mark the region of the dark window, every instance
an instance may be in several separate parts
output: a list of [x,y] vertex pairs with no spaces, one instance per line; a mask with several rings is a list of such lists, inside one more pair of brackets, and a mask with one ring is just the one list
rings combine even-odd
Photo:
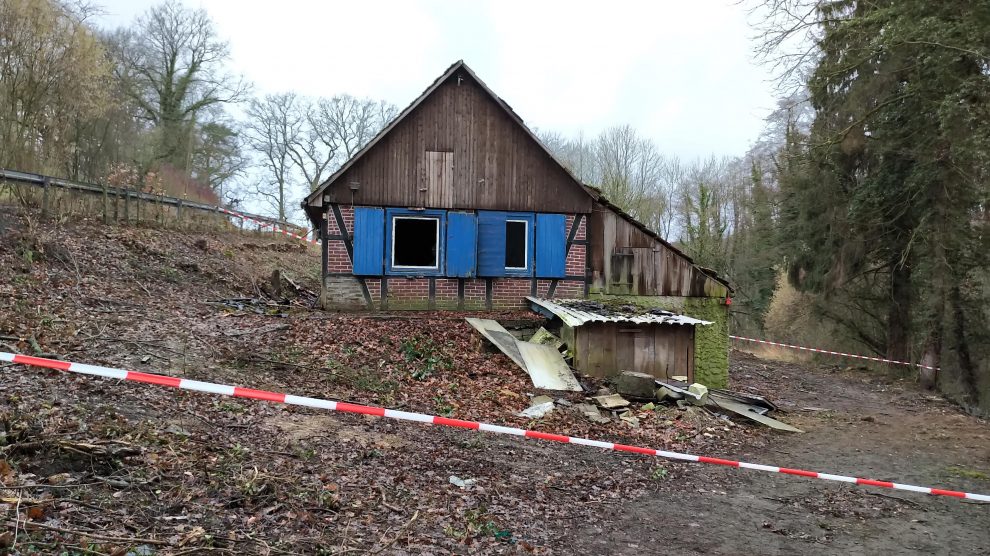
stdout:
[[505,267],[509,269],[527,269],[527,261],[528,233],[529,223],[524,220],[506,220],[506,227],[505,258]]
[[439,218],[405,217],[394,217],[392,229],[392,267],[433,268],[438,268]]

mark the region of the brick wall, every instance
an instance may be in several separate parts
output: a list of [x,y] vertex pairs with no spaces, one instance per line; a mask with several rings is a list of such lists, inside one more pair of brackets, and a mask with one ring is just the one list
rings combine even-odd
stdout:
[[464,308],[484,308],[486,305],[486,281],[482,279],[465,280],[464,295],[465,299]]
[[[327,258],[327,269],[323,272],[336,273],[351,273],[352,265],[343,239],[326,240]],[[354,211],[352,206],[346,205],[338,205],[345,226],[346,234],[350,239],[353,235],[353,229]],[[332,237],[343,235],[338,226],[333,211],[328,211],[327,215],[328,223],[328,235]]]
[[[520,308],[526,306],[525,296],[532,295],[532,278],[491,278],[491,299],[488,295],[488,280],[483,278],[464,279],[433,277],[433,294],[431,299],[430,290],[431,278],[423,277],[408,278],[399,276],[362,278],[375,307],[395,309],[412,308],[483,309],[490,303],[493,308]],[[353,272],[343,239],[326,240],[327,266],[324,270],[324,306],[328,307],[366,305],[360,280],[352,276],[340,276]],[[569,279],[558,280],[553,297],[562,298],[584,297],[584,278],[586,264],[586,245],[570,245],[566,262],[566,273]],[[353,237],[354,207],[338,204],[347,237]],[[331,237],[342,235],[332,210],[327,213],[328,233]],[[542,297],[547,297],[553,280],[537,279],[536,294]],[[586,240],[586,218],[583,218],[574,239]],[[569,235],[575,216],[567,216],[566,227]],[[463,301],[458,294],[460,282],[463,282]],[[383,289],[388,293],[383,302]]]
[[437,278],[435,281],[435,297],[434,303],[437,308],[457,309],[458,304],[458,280],[455,278]]

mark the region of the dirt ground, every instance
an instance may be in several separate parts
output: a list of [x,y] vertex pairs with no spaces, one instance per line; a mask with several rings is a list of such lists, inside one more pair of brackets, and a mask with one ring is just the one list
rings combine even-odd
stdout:
[[[29,554],[596,554],[684,553],[689,554],[987,554],[990,505],[715,466],[672,462],[628,454],[207,395],[0,364],[0,553]],[[516,416],[537,392],[505,356],[477,350],[476,334],[459,314],[346,315],[311,311],[305,293],[280,305],[264,295],[266,277],[276,268],[311,290],[319,255],[270,238],[227,233],[109,227],[86,221],[56,224],[27,223],[23,214],[1,211],[0,276],[0,343],[6,349],[84,362],[369,404],[760,463],[985,493],[990,492],[990,426],[917,387],[911,377],[828,365],[766,361],[738,351],[731,352],[731,388],[763,395],[781,406],[776,416],[807,431],[804,435],[779,433],[748,423],[670,407],[636,410],[641,425],[595,424],[561,408],[535,422]],[[507,322],[538,318],[522,311],[487,315]],[[464,489],[451,483],[451,477],[475,480]]]
[[[986,554],[990,545],[990,505],[762,473],[713,467],[689,466],[676,484],[664,483],[659,493],[623,503],[623,510],[599,528],[581,528],[571,547],[577,552],[631,554],[653,547],[684,554]],[[731,353],[732,388],[745,390],[750,386],[771,397],[791,413],[784,419],[808,432],[796,435],[774,434],[763,441],[740,447],[726,456],[753,462],[929,486],[946,485],[983,494],[990,489],[990,429],[987,422],[961,413],[957,408],[923,392],[910,381],[810,364],[798,365],[761,360],[741,352]]]

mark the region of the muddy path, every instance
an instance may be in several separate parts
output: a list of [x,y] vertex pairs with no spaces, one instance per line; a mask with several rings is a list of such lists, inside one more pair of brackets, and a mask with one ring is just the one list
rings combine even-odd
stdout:
[[[855,487],[816,480],[708,466],[692,466],[675,484],[665,483],[658,493],[627,501],[619,511],[596,524],[574,524],[573,549],[575,553],[639,554],[646,550],[687,554],[987,554],[990,549],[990,505],[881,489]],[[728,455],[745,461],[986,493],[990,490],[990,428],[986,422],[961,413],[957,408],[918,390],[911,381],[807,366],[766,362],[741,353],[733,353],[733,386],[764,391],[792,412],[785,418],[808,432],[800,435],[773,435],[764,445],[744,447]]]

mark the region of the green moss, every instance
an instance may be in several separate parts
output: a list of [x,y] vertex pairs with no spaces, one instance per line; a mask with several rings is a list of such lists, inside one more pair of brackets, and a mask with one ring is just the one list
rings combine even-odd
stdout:
[[696,327],[695,338],[695,381],[710,387],[725,388],[728,384],[728,309],[720,298],[683,298],[683,313],[689,316],[713,322],[713,325]]
[[990,481],[990,475],[981,471],[955,466],[953,466],[948,468],[949,473],[955,476],[960,477],[989,481]]

